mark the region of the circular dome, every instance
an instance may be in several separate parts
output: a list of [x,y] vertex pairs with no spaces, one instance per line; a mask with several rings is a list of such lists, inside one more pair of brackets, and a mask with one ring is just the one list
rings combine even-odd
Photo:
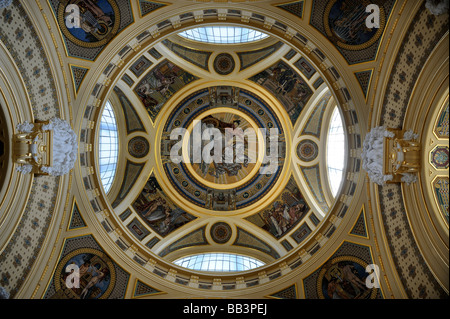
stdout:
[[[262,261],[258,266],[274,270],[283,260],[292,264],[301,264],[298,252],[302,247],[312,254],[322,247],[314,244],[319,230],[324,237],[323,226],[330,213],[337,214],[344,204],[332,197],[326,184],[327,176],[326,146],[331,142],[327,129],[330,124],[330,113],[339,103],[317,65],[291,46],[273,37],[247,45],[231,46],[224,53],[223,46],[210,46],[204,43],[189,42],[175,33],[154,43],[144,51],[131,57],[120,73],[108,98],[119,115],[118,127],[126,133],[119,137],[127,145],[126,160],[121,162],[117,182],[108,198],[115,210],[116,222],[109,218],[107,222],[123,232],[124,242],[115,239],[117,245],[127,247],[130,243],[139,250],[139,255],[156,261],[159,270],[174,268],[181,276],[189,277],[189,269],[178,262],[212,254],[234,254]],[[346,119],[340,118],[341,129]],[[214,270],[222,275],[226,270]],[[345,147],[339,151],[346,154]],[[238,267],[234,271],[245,271]]]

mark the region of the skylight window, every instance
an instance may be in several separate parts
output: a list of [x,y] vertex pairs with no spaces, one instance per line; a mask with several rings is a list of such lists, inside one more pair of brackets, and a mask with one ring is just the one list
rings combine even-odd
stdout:
[[216,272],[234,272],[250,270],[264,265],[264,263],[254,258],[237,254],[219,253],[205,253],[183,257],[173,262],[182,267],[194,270]]
[[201,42],[220,44],[228,44],[245,43],[259,40],[268,37],[268,35],[264,33],[254,30],[246,28],[239,27],[225,26],[211,26],[207,27],[201,27],[188,30],[179,33],[179,35],[188,39]]
[[343,122],[339,111],[336,106],[332,114],[328,133],[327,144],[327,150],[326,148],[327,156],[328,180],[333,196],[336,197],[343,178],[343,171],[345,163],[345,136],[343,126]]
[[105,193],[108,193],[112,185],[116,171],[118,156],[118,140],[117,127],[115,115],[111,105],[108,100],[101,117],[99,140],[99,159],[100,177]]

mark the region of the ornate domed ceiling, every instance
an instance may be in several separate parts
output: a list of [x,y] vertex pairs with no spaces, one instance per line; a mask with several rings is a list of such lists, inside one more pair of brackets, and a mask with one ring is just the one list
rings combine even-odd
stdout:
[[[10,189],[0,206],[1,252],[0,286],[8,287],[13,296],[30,296],[38,298],[182,298],[199,297],[240,298],[323,298],[344,297],[331,289],[342,281],[337,274],[351,269],[361,282],[368,278],[367,265],[376,265],[381,273],[379,287],[347,286],[345,298],[414,298],[424,294],[435,297],[448,296],[446,257],[448,234],[448,180],[442,174],[448,167],[448,145],[440,135],[448,125],[448,74],[441,70],[449,63],[442,51],[448,38],[448,18],[428,13],[424,5],[392,0],[380,3],[380,24],[378,29],[359,28],[344,17],[363,22],[366,2],[326,0],[282,2],[259,0],[249,2],[195,1],[51,1],[26,4],[18,1],[3,11],[0,53],[0,103],[10,110],[0,118],[8,124],[0,137],[5,149],[11,150],[5,136],[14,135],[14,124],[58,116],[70,121],[78,137],[78,161],[69,175],[61,177],[19,175],[16,171],[0,175]],[[362,145],[367,131],[377,125],[414,130],[420,134],[423,143],[433,140],[425,149],[430,172],[420,172],[420,187],[392,184],[379,187],[370,182],[362,168]],[[66,288],[64,281],[66,265],[91,265],[104,282],[91,291]],[[82,28],[73,28],[66,22],[67,7],[74,4],[82,11]],[[8,214],[15,192],[22,186],[27,196],[17,214]],[[428,198],[425,206],[438,213],[422,217],[420,197]],[[435,82],[428,81],[433,71],[419,72],[433,64],[425,59],[436,59]],[[422,90],[432,95],[431,113],[422,98]],[[26,268],[26,259],[43,261],[38,265]],[[416,273],[429,282],[410,280]],[[85,289],[90,275],[86,274],[81,283]],[[16,20],[24,27],[14,28],[10,22]],[[30,68],[24,67],[27,60],[34,62]],[[16,278],[29,278],[26,285]],[[415,247],[416,238],[425,244]],[[428,133],[437,127],[439,134]],[[25,12],[37,12],[33,18]],[[407,71],[415,66],[417,73]]]
[[[331,194],[326,159],[326,143],[332,110],[337,106],[337,116],[342,113],[318,66],[279,37],[265,35],[263,39],[228,44],[224,46],[217,38],[211,43],[185,39],[176,33],[147,48],[132,58],[122,73],[111,79],[111,89],[101,104],[110,103],[115,111],[119,138],[118,147],[127,159],[116,164],[117,174],[110,192],[104,197],[107,205],[112,205],[118,226],[126,233],[130,233],[133,244],[169,261],[199,253],[235,252],[264,261],[268,265],[294,252],[311,238],[335,203],[335,196]],[[344,163],[336,175],[338,189],[342,180],[345,163],[350,162],[344,143],[341,160],[335,156],[336,161]],[[97,137],[94,148],[111,142]],[[105,185],[110,179],[101,179],[101,166],[95,168],[96,174]],[[131,120],[140,126],[132,131],[128,128]],[[104,116],[105,108],[95,116]],[[236,25],[232,32],[237,33],[240,27]],[[345,133],[341,131],[342,138],[345,143]],[[120,126],[127,128],[121,133]]]

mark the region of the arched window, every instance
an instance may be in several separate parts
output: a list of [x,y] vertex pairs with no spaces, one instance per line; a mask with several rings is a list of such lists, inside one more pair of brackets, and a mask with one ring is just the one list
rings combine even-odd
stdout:
[[245,43],[254,41],[266,38],[268,35],[264,33],[251,29],[239,27],[229,26],[211,26],[207,27],[201,27],[188,30],[181,32],[179,35],[188,39],[197,41],[202,42],[220,44],[228,44]]
[[108,193],[112,185],[116,171],[118,156],[118,137],[116,120],[114,112],[109,101],[107,101],[101,117],[99,139],[99,159],[100,177],[105,193]]
[[194,270],[216,272],[233,272],[250,270],[264,265],[264,263],[252,257],[235,254],[223,253],[205,253],[183,257],[173,262],[182,267]]
[[343,171],[345,164],[345,136],[343,127],[343,123],[338,107],[336,106],[332,114],[328,131],[326,152],[327,156],[327,163],[328,179],[331,191],[334,197],[336,197],[343,178]]

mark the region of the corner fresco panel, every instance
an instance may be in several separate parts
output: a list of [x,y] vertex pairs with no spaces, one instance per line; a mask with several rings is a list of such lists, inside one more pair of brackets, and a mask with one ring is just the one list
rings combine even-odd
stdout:
[[165,102],[179,90],[185,86],[198,78],[165,59],[149,72],[145,76],[137,85],[135,89],[135,92],[143,104],[153,121],[155,120]]
[[300,222],[309,210],[309,206],[306,202],[293,177],[291,178],[283,191],[272,204],[271,204],[264,210],[246,218],[249,221],[269,232],[277,239],[282,237]]
[[173,231],[196,218],[179,207],[175,205],[163,191],[155,177],[151,175],[140,194],[133,204],[133,207],[141,218],[145,221],[150,228],[162,236],[166,236]]
[[301,76],[288,65],[281,61],[280,61],[267,69],[251,77],[250,80],[259,84],[269,91],[281,102],[289,116],[293,126],[313,93],[311,89]]

